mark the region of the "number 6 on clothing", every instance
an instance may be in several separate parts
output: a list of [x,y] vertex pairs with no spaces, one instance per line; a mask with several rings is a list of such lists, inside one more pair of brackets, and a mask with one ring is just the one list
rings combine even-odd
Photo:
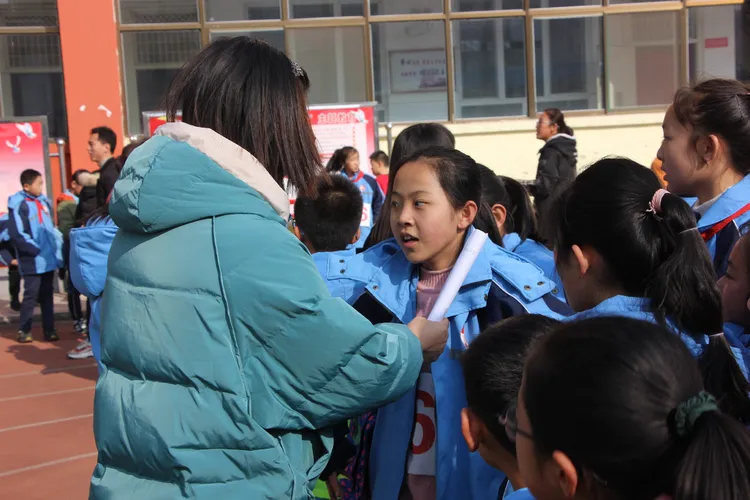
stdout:
[[436,407],[434,385],[431,373],[422,373],[419,380],[417,393],[415,423],[412,441],[412,448],[408,461],[407,470],[409,474],[435,476],[436,472]]

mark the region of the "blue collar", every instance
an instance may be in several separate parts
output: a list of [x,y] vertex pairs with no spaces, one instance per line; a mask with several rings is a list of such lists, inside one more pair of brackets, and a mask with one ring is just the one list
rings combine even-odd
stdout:
[[517,248],[521,245],[522,241],[518,233],[509,233],[503,237],[503,245],[508,251],[515,252]]
[[650,305],[651,299],[618,295],[605,300],[591,309],[581,312],[569,318],[572,319],[581,319],[612,315],[619,315],[636,314],[651,315]]
[[714,225],[731,216],[750,202],[750,175],[744,177],[741,181],[725,191],[698,222],[698,230],[704,230]]
[[[396,317],[405,323],[413,319],[416,313],[416,292],[419,276],[419,266],[409,262],[405,255],[402,251],[398,251],[386,260],[368,283],[367,290],[385,307]],[[497,247],[494,243],[488,240],[472,266],[461,288],[461,293],[470,290],[475,291],[471,298],[466,296],[466,300],[455,300],[449,309],[447,316],[452,317],[468,310],[484,307],[486,303],[485,285],[491,282],[493,278],[493,272],[488,256],[488,246]],[[475,301],[473,295],[478,295]],[[470,232],[475,229],[470,228]]]

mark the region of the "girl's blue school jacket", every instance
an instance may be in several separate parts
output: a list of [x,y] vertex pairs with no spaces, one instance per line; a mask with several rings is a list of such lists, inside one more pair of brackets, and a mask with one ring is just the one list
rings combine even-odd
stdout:
[[370,233],[374,224],[378,217],[382,208],[385,198],[383,193],[374,177],[361,171],[353,177],[348,176],[343,170],[341,174],[346,176],[357,186],[361,193],[363,200],[363,211],[360,229],[361,235],[358,241],[353,247],[356,248],[362,248]]
[[564,293],[562,283],[556,269],[553,252],[542,244],[530,239],[521,240],[521,237],[516,233],[509,233],[503,237],[503,244],[506,249],[525,258],[540,268],[544,273],[546,277],[557,284],[558,297],[564,301]]
[[[703,216],[698,216],[698,229],[704,236],[717,225],[732,217],[750,204],[750,174],[737,184],[725,191]],[[735,218],[720,231],[708,240],[707,244],[718,279],[726,274],[729,256],[733,247],[742,235],[740,231],[744,224],[750,222],[750,209]]]
[[[461,434],[461,410],[467,406],[462,371],[459,358],[470,342],[486,327],[504,318],[527,313],[534,313],[559,318],[569,313],[567,305],[557,299],[552,292],[555,286],[537,267],[488,240],[472,267],[447,315],[450,321],[449,339],[443,354],[432,366],[436,400],[437,442],[437,500],[464,499],[484,500],[497,497],[504,475],[484,462],[479,455],[470,453]],[[370,320],[395,319],[405,324],[414,319],[416,312],[416,289],[418,281],[418,267],[408,261],[394,239],[386,241],[355,257],[349,263],[345,272],[351,278],[364,284],[364,293],[353,305]],[[416,387],[397,401],[378,410],[369,463],[369,474],[373,500],[390,500],[398,498],[404,479],[415,416]]]
[[[569,321],[606,316],[621,316],[656,323],[656,317],[650,309],[650,299],[619,295],[606,300],[595,307],[569,317]],[[710,340],[706,334],[699,342],[693,337],[683,332],[677,332],[695,357],[699,357]],[[744,350],[739,346],[728,335],[727,339],[739,366],[746,378],[748,377],[748,368],[745,358]]]

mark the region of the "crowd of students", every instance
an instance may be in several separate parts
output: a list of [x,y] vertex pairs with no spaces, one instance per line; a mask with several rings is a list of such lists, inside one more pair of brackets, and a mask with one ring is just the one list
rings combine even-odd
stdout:
[[[743,229],[750,220],[750,90],[737,81],[711,80],[677,93],[664,121],[664,142],[658,153],[671,193],[651,170],[626,158],[605,158],[571,176],[560,162],[575,159],[568,147],[551,152],[530,193],[518,181],[500,176],[458,150],[450,130],[438,124],[416,124],[399,133],[390,156],[380,151],[369,158],[376,177],[362,172],[358,150],[343,147],[322,167],[305,109],[310,82],[304,70],[266,43],[241,37],[215,41],[185,66],[167,94],[168,117],[174,121],[132,151],[107,201],[83,228],[71,230],[71,279],[92,300],[91,338],[100,367],[94,422],[99,455],[89,498],[309,498],[319,477],[335,498],[388,500],[415,499],[666,499],[681,500],[750,498],[750,385],[750,238]],[[468,240],[478,230],[488,235],[443,319],[430,316]],[[540,117],[539,134],[550,148],[573,137],[562,117],[549,109]],[[27,219],[48,216],[30,177],[21,196]],[[299,190],[291,220],[286,182]],[[550,174],[568,182],[548,183]]]

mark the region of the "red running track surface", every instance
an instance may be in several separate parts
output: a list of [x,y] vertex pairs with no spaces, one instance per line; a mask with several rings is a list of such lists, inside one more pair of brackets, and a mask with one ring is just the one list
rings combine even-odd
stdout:
[[65,354],[78,343],[71,323],[66,322],[56,325],[62,341],[55,343],[40,341],[42,337],[40,325],[34,324],[35,343],[21,345],[15,342],[16,325],[0,325],[0,500],[30,500],[55,498],[84,499],[88,497],[89,481],[96,462],[96,449],[93,436],[93,398],[97,370],[93,358],[82,360],[69,360]]

